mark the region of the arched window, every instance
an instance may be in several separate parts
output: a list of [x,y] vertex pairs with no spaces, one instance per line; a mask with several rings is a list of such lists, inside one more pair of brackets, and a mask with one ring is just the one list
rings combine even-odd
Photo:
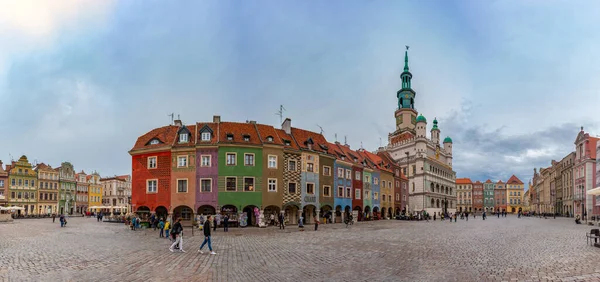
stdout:
[[[431,192],[435,192],[434,184],[432,182],[430,185]],[[433,199],[432,200],[433,202]]]

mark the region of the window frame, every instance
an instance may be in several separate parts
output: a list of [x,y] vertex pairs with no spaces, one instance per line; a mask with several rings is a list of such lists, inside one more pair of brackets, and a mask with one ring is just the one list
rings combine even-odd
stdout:
[[343,186],[338,186],[337,197],[339,198],[343,198],[345,193],[345,190]]
[[[255,177],[245,177],[247,176],[243,177],[243,188],[242,186],[243,192],[255,192],[256,190],[256,181]],[[252,179],[252,190],[246,190],[246,179]]]
[[[189,141],[189,134],[185,133],[180,133],[179,136],[179,143],[188,143]],[[186,138],[181,138],[184,137]]]
[[[316,172],[314,170],[314,163],[312,162],[307,162],[306,165],[306,171],[309,172],[314,172],[312,173]],[[310,166],[310,170],[309,168]]]
[[[177,167],[180,168],[185,168],[189,166],[188,160],[189,162],[189,156],[187,155],[177,155]],[[181,165],[181,160],[184,159],[185,159],[185,165]]]
[[[225,192],[237,192],[237,188],[238,180],[237,182],[238,178],[235,176],[225,176]],[[228,179],[233,179],[235,180],[234,183],[235,184],[233,188],[235,189],[233,190],[229,190],[228,187]]]
[[352,177],[352,170],[350,169],[345,169],[345,177],[346,179],[350,179],[351,181]]
[[[212,193],[212,178],[200,178],[200,185],[199,189],[200,193]],[[204,191],[203,188],[203,181],[209,181],[209,191]]]
[[[146,193],[149,194],[153,194],[158,193],[158,179],[147,179],[146,182]],[[150,182],[155,182],[154,191],[150,191]]]
[[[200,166],[203,167],[210,167],[212,166],[211,162],[212,164],[212,155],[201,155],[200,162]],[[208,165],[206,165],[204,164],[204,160],[207,156],[208,158]]]
[[[253,153],[244,153],[244,166],[255,166],[256,161],[255,154]],[[252,164],[247,164],[246,161],[246,157],[248,156],[252,156]]]
[[[298,194],[298,191],[297,186],[298,186],[297,182],[288,182],[287,191],[288,194],[294,194]],[[290,184],[293,184],[294,186],[294,192],[292,193],[290,191]]]
[[361,176],[361,172],[359,171],[355,171],[355,180],[360,181],[362,180]]
[[[295,160],[288,160],[288,171],[297,171],[297,161]],[[293,162],[293,169],[291,169],[291,165]]]
[[360,200],[362,196],[361,189],[357,188],[355,188],[355,192],[354,199],[359,200]]
[[[237,153],[235,152],[226,152],[225,155],[225,162],[226,166],[236,166],[237,164]],[[229,163],[229,156],[232,155],[233,155],[233,163]]]
[[346,194],[345,195],[346,198],[352,199],[351,190],[353,189],[350,187],[346,187],[345,190]]
[[[267,181],[267,192],[277,192],[277,185],[278,179],[276,178],[268,178]],[[274,184],[274,189],[271,189],[271,184],[272,179],[274,181],[273,186]]]
[[[306,185],[306,194],[309,195],[315,195],[316,191],[315,190],[315,183],[311,182],[307,182]],[[311,192],[313,193],[309,193],[308,188],[310,184],[311,186],[313,191]]]
[[[189,189],[189,182],[187,178],[179,178],[177,179],[176,180],[176,193],[188,193]],[[180,191],[180,187],[179,185],[180,181],[185,181],[185,191]]]
[[[278,167],[278,157],[277,155],[273,155],[269,154],[268,156],[267,154],[267,168],[272,169],[277,169]],[[274,157],[274,166],[271,166],[271,158]]]
[[[331,186],[329,185],[323,185],[323,193],[322,191],[323,197],[331,197]],[[327,194],[324,192],[328,191],[328,193]]]
[[[157,156],[150,156],[149,158],[148,156],[147,163],[147,168],[150,169],[156,169],[157,167]],[[152,166],[152,161],[150,160],[154,160],[154,166]]]
[[[212,139],[211,137],[211,133],[209,132],[202,132],[201,135],[201,141],[204,142],[208,142]],[[205,136],[208,136],[208,139],[205,139]]]
[[331,167],[329,166],[323,165],[323,176],[331,176]]

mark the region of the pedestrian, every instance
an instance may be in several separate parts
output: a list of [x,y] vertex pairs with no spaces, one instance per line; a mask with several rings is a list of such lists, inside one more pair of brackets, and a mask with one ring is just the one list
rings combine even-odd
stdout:
[[181,218],[178,218],[176,222],[173,227],[172,233],[175,234],[176,238],[175,242],[173,243],[169,249],[172,252],[174,252],[174,248],[178,245],[180,251],[186,253],[183,249],[183,240],[182,238],[183,228],[181,224]]
[[228,232],[229,219],[229,215],[227,214],[225,214],[223,225],[224,225],[224,232]]
[[454,217],[454,221],[456,224],[457,220],[457,215],[455,212]]
[[211,244],[211,228],[210,223],[211,225],[211,217],[212,216],[208,215],[206,220],[204,223],[203,230],[205,238],[198,251],[202,254],[203,254],[202,248],[207,244],[211,255],[215,255],[216,254],[213,250]]
[[298,223],[298,227],[299,227],[302,232],[304,227],[303,224],[303,217],[304,216],[300,215]]
[[164,228],[165,224],[162,218],[161,218],[159,222],[157,227],[159,228],[159,238],[163,238],[164,236]]
[[52,222],[55,223],[56,214],[53,213],[52,216]]
[[64,216],[62,213],[59,218],[61,228],[62,227],[64,227],[64,220],[65,222]]
[[275,216],[273,212],[270,216],[270,221],[272,226],[275,226]]
[[500,218],[500,212],[497,212],[497,218]]
[[285,221],[284,214],[282,213],[280,213],[279,218],[279,224],[280,230],[283,229],[285,229],[284,219]]
[[466,213],[465,216],[467,222],[469,218],[469,213]]
[[438,213],[434,212],[433,219],[435,222],[436,220],[436,214]]
[[132,230],[134,230],[135,232],[136,228],[136,217],[134,216],[131,221],[132,223]]
[[167,220],[164,224],[164,228],[163,228],[165,232],[165,237],[170,240],[169,234],[170,232],[170,222]]
[[314,219],[315,223],[314,224],[315,228],[314,229],[316,232],[318,229],[319,222],[318,217],[315,216]]

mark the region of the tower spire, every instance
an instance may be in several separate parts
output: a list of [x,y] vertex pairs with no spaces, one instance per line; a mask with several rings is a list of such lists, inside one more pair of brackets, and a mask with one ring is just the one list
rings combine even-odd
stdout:
[[405,56],[405,60],[404,58],[405,63],[404,68],[404,72],[408,72],[409,71],[408,62],[408,53],[407,53],[409,49],[409,47],[410,46],[406,45]]

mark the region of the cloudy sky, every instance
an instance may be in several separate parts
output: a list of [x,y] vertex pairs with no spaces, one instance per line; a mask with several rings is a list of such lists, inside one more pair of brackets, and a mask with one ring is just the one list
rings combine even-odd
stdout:
[[282,103],[294,126],[317,131],[321,125],[328,140],[347,138],[352,147],[375,150],[394,128],[395,93],[399,89],[405,45],[410,45],[410,62],[417,109],[431,121],[437,116],[443,136],[453,137],[455,166],[458,176],[481,180],[489,178],[506,180],[514,173],[526,183],[535,167],[549,166],[551,159],[559,160],[574,148],[573,142],[581,125],[593,135],[600,134],[599,106],[600,42],[600,2],[596,1],[307,1],[65,1],[0,1],[0,131],[0,159],[6,162],[25,153],[31,159],[57,166],[62,161],[70,161],[80,170],[97,170],[103,175],[126,174],[131,172],[130,149],[138,136],[154,128],[170,124],[169,113],[179,114],[184,123],[209,120],[216,114],[229,121],[256,120],[261,123],[279,125],[279,117],[274,114]]

